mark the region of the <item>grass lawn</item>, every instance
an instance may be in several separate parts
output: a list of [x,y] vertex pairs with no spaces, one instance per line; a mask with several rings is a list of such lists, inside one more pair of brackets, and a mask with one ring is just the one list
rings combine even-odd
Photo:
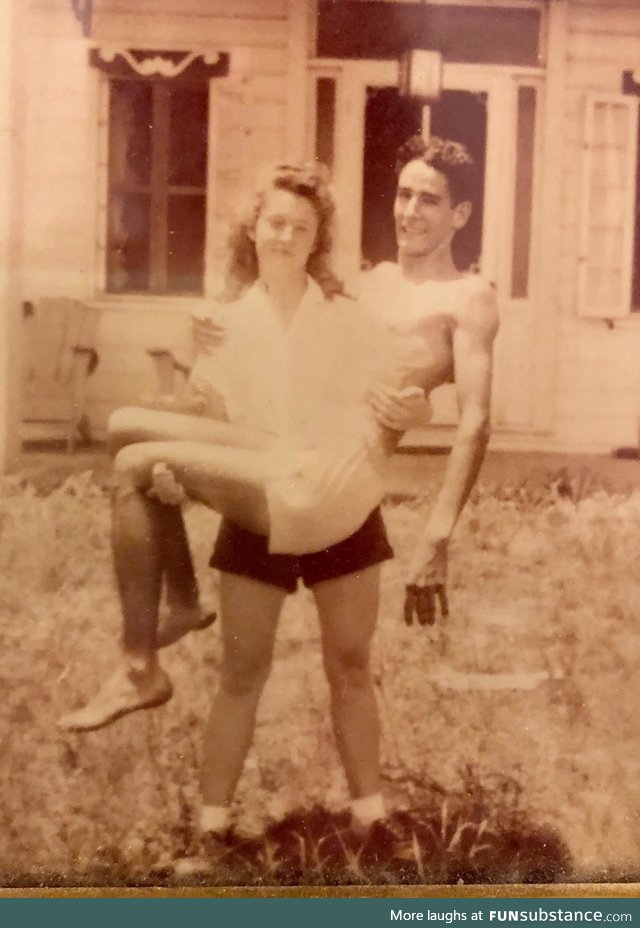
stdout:
[[[640,559],[640,492],[613,494],[582,478],[529,484],[481,481],[461,520],[451,553],[450,619],[432,629],[404,627],[401,616],[403,569],[421,522],[423,500],[387,503],[384,516],[398,557],[384,568],[383,600],[373,666],[383,726],[383,770],[392,818],[363,842],[350,835],[343,812],[348,795],[332,740],[316,619],[306,590],[288,599],[279,632],[274,670],[260,707],[256,738],[237,796],[237,840],[219,850],[205,876],[193,863],[202,729],[218,676],[220,649],[218,624],[164,651],[163,662],[175,685],[175,697],[161,710],[129,716],[104,730],[83,735],[61,735],[54,726],[58,716],[88,698],[116,661],[120,621],[108,546],[108,497],[103,478],[88,472],[70,475],[61,486],[37,489],[18,474],[0,484],[0,640],[1,644],[0,881],[4,884],[165,882],[278,883],[626,880],[640,878],[640,716],[637,709],[640,638],[636,629]],[[186,516],[205,599],[215,598],[216,575],[205,566],[216,527],[216,516],[194,505]]]

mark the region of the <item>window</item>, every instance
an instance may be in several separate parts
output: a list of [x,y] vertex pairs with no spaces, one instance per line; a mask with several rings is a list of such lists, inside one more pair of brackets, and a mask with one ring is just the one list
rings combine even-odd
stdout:
[[204,287],[207,200],[207,172],[209,124],[209,79],[228,71],[228,56],[219,55],[212,64],[194,53],[130,51],[115,52],[92,49],[90,62],[106,73],[108,82],[108,107],[106,117],[106,193],[105,290],[110,293],[130,293],[202,295]]
[[176,84],[155,80],[116,79],[110,82],[109,127],[107,260],[107,288],[108,292],[201,293],[203,287],[207,175],[208,89],[206,84]]

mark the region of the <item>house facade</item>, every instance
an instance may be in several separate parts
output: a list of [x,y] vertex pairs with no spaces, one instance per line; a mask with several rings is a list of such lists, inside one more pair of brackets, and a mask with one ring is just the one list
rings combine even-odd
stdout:
[[[189,311],[216,291],[231,220],[259,167],[277,160],[314,156],[330,165],[341,208],[335,260],[345,276],[393,255],[391,230],[394,148],[413,132],[430,132],[465,141],[481,168],[483,183],[472,223],[459,244],[459,264],[475,268],[496,284],[501,314],[493,394],[493,444],[501,448],[599,452],[637,443],[640,414],[640,228],[638,197],[638,95],[640,75],[640,0],[185,0],[23,0],[12,62],[12,142],[10,170],[0,159],[0,192],[11,199],[17,271],[2,297],[10,308],[20,301],[63,295],[100,306],[99,366],[89,380],[89,412],[96,434],[103,434],[109,411],[153,394],[156,375],[147,349],[166,347],[187,358]],[[398,93],[398,57],[410,48],[429,48],[442,54],[441,94],[429,105]],[[446,386],[436,396],[436,423],[427,440],[446,444],[455,423],[454,388]]]

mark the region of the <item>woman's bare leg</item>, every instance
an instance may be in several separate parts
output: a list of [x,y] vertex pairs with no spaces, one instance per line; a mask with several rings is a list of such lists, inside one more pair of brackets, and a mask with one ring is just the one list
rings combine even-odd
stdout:
[[270,670],[277,623],[286,593],[278,587],[265,584],[246,577],[221,573],[221,614],[224,649],[222,671],[219,688],[214,700],[205,734],[202,780],[203,805],[222,807],[228,805],[233,797],[252,740],[258,702]]
[[377,620],[379,602],[380,566],[376,565],[362,571],[320,583],[313,588],[321,625],[324,665],[330,688],[333,729],[352,798],[379,797],[380,789],[379,746],[380,731],[378,714],[370,667],[371,643]]
[[110,417],[108,427],[108,440],[110,451],[114,455],[125,446],[148,441],[173,441],[206,442],[224,446],[252,448],[265,448],[272,439],[268,433],[219,420],[201,416],[135,407],[124,407],[115,411]]
[[268,535],[270,530],[266,485],[270,474],[268,457],[261,449],[245,448],[190,441],[148,441],[125,447],[117,454],[114,464],[116,480],[123,492],[137,491],[146,495],[153,488],[154,470],[158,465],[165,465],[190,499],[200,502],[248,530],[261,535]]

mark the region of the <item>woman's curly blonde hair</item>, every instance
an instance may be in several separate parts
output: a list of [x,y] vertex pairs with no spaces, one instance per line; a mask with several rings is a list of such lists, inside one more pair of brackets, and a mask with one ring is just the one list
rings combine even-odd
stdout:
[[279,164],[270,170],[264,182],[260,184],[249,210],[233,227],[229,239],[229,257],[222,291],[218,298],[226,303],[236,299],[258,278],[258,264],[255,243],[251,237],[264,204],[268,192],[272,190],[285,190],[308,200],[314,209],[319,220],[315,244],[307,264],[307,273],[319,284],[326,298],[330,299],[337,294],[344,294],[344,285],[330,267],[330,255],[332,247],[332,234],[336,209],[329,183],[327,169],[317,161],[296,164]]

